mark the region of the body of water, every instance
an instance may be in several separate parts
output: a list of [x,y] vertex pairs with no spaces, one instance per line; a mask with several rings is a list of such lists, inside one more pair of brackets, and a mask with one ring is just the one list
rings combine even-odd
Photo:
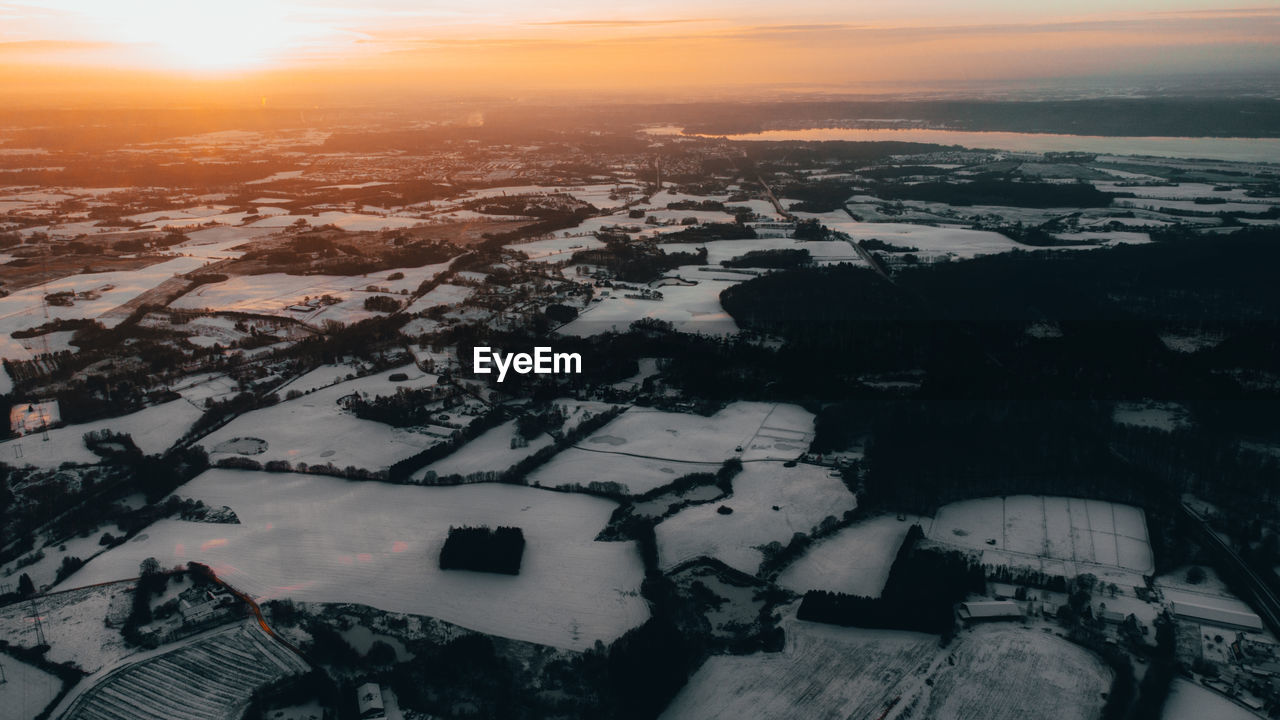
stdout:
[[923,129],[820,129],[778,130],[726,136],[731,141],[890,141],[932,143],[976,148],[1038,153],[1075,151],[1101,154],[1124,155],[1144,155],[1178,158],[1193,158],[1239,162],[1257,162],[1280,163],[1280,139],[1271,138],[1118,137],[1031,133],[958,131]]

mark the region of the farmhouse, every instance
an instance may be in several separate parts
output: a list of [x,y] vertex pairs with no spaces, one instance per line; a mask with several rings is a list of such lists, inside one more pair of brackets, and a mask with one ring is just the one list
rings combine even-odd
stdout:
[[199,594],[188,591],[179,596],[179,611],[185,623],[192,624],[204,622],[214,617],[220,609],[231,605],[235,599],[228,593],[220,589],[216,591],[209,591]]
[[958,616],[966,625],[970,625],[981,622],[1017,620],[1023,618],[1023,611],[1017,603],[1010,601],[980,601],[961,603],[957,612]]
[[359,717],[363,720],[386,720],[385,709],[380,687],[377,683],[365,683],[357,688],[357,698]]
[[1264,628],[1259,616],[1251,612],[1245,612],[1206,606],[1176,600],[1173,604],[1173,611],[1175,616],[1181,619],[1232,629],[1259,632]]

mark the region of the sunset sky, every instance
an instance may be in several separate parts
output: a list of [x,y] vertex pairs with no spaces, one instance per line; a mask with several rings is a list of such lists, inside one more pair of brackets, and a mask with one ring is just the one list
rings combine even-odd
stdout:
[[697,0],[510,2],[483,0],[449,3],[402,0],[201,0],[0,0],[0,89],[12,99],[200,93],[274,96],[278,94],[369,95],[390,91],[519,93],[546,90],[609,90],[617,92],[747,91],[753,88],[833,91],[955,82],[1073,77],[1280,72],[1280,5],[1243,7],[1231,2],[1108,0],[1033,2],[1005,0],[868,2],[860,0],[792,0],[788,2]]

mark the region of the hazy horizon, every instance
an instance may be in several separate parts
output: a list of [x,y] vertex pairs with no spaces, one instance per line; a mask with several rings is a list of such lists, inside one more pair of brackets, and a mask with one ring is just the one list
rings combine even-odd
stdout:
[[574,0],[549,9],[485,0],[447,9],[419,7],[404,0],[308,3],[232,0],[216,4],[87,3],[70,0],[1,1],[0,10],[0,89],[12,106],[227,104],[368,104],[489,95],[506,99],[598,97],[657,100],[754,98],[795,94],[1020,93],[1028,90],[1118,94],[1172,84],[1186,88],[1272,92],[1251,86],[1280,70],[1280,6],[1242,7],[1216,1],[1024,4],[987,0],[961,6],[922,0],[887,7],[812,0],[785,5],[715,0],[613,4],[605,8]]

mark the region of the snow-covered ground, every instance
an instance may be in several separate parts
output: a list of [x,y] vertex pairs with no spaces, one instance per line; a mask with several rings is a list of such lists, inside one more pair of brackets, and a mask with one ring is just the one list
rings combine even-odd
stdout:
[[652,318],[673,323],[678,331],[716,335],[728,335],[736,333],[738,329],[734,319],[720,306],[719,295],[727,287],[749,279],[750,275],[722,272],[708,272],[701,270],[698,265],[676,267],[668,276],[677,276],[697,283],[689,286],[667,285],[660,288],[663,300],[628,299],[623,291],[615,290],[592,304],[576,319],[558,331],[567,335],[588,336],[616,330],[624,333],[631,323],[642,318]]
[[592,249],[604,247],[604,243],[592,236],[576,236],[554,238],[525,243],[507,245],[506,248],[524,253],[532,260],[547,262],[557,262],[568,261],[575,252],[586,249]]
[[814,718],[884,718],[885,711],[897,705],[894,699],[918,692],[925,679],[919,675],[933,665],[939,652],[936,637],[919,633],[845,628],[790,620],[785,626],[786,646],[782,652],[745,655],[717,655],[706,660],[661,716],[662,720],[740,720],[744,718],[768,718],[772,720],[810,720]]
[[1162,720],[1256,720],[1259,716],[1215,692],[1190,681],[1177,677],[1173,682],[1162,715]]
[[[356,393],[370,396],[391,396],[400,388],[417,388],[435,386],[437,377],[423,373],[411,364],[370,376],[327,386],[312,393],[240,416],[199,441],[210,453],[211,462],[237,454],[233,452],[217,452],[218,445],[236,438],[254,438],[264,441],[267,446],[264,452],[252,456],[257,461],[285,460],[293,464],[321,465],[330,463],[339,468],[350,466],[373,470],[382,469],[439,442],[439,438],[358,418],[341,407],[338,399]],[[334,369],[320,368],[296,381],[299,388],[317,387],[332,380]],[[389,376],[404,372],[409,379],[391,382]]]
[[551,487],[586,484],[593,482],[613,482],[623,485],[630,493],[640,493],[667,484],[681,476],[697,472],[715,472],[724,460],[736,456],[746,460],[795,458],[806,450],[813,438],[813,416],[798,406],[755,402],[736,402],[709,417],[634,407],[587,438],[575,448],[567,449],[530,475],[530,483]]
[[63,684],[57,677],[38,668],[20,661],[4,653],[0,653],[0,674],[5,680],[0,686],[0,720],[29,720],[37,716],[56,697]]
[[15,465],[27,464],[42,467],[55,468],[65,462],[92,464],[100,459],[85,447],[83,437],[85,433],[106,429],[130,434],[138,447],[146,454],[162,453],[175,443],[201,415],[203,410],[183,398],[147,408],[128,415],[50,430],[45,441],[43,432],[0,442],[0,461]]
[[[780,462],[748,462],[733,482],[733,495],[719,502],[692,506],[661,522],[656,529],[660,564],[665,570],[699,556],[714,557],[743,572],[755,575],[764,556],[759,547],[775,541],[785,545],[795,533],[807,534],[827,517],[838,518],[856,506],[856,500],[840,479],[831,477],[826,468],[804,464],[789,468]],[[721,515],[719,507],[729,507],[733,512]]]
[[703,247],[708,249],[707,265],[717,267],[722,262],[744,255],[752,251],[777,250],[807,250],[814,261],[820,264],[842,262],[862,264],[860,256],[850,243],[843,241],[800,241],[790,238],[764,238],[760,239],[730,240],[720,240],[697,244],[687,243],[667,243],[660,246],[667,253],[680,252],[694,252]]
[[987,254],[1007,252],[1013,249],[1025,247],[998,233],[960,228],[938,227],[900,223],[865,223],[846,218],[842,220],[831,219],[823,222],[831,229],[848,234],[855,241],[866,239],[877,239],[896,245],[917,247],[921,257],[933,257],[945,255],[965,259]]
[[922,521],[919,517],[911,516],[899,521],[895,516],[880,516],[848,527],[812,546],[802,557],[787,568],[778,578],[779,584],[801,594],[809,590],[823,590],[867,597],[878,597],[882,591],[897,552],[912,524]]
[[[110,585],[48,595],[37,600],[43,632],[50,648],[45,657],[56,663],[72,662],[87,672],[92,672],[129,654],[132,650],[126,647],[118,629],[109,628],[104,624],[113,601],[127,613],[133,583],[118,583]],[[0,638],[16,645],[30,648],[36,646],[30,603],[13,603],[0,608]],[[130,572],[126,572],[121,577],[137,577],[138,568],[136,563]]]
[[100,318],[105,325],[114,327],[123,317],[101,316],[176,275],[196,270],[206,262],[203,258],[181,257],[138,269],[81,274],[61,278],[39,286],[23,289],[0,299],[0,334],[7,335],[15,331],[40,325],[46,321],[42,299],[45,295],[62,292],[91,292],[96,296],[92,299],[75,298],[71,306],[48,305],[47,310],[50,319]]
[[441,460],[431,464],[414,475],[414,479],[420,479],[433,472],[437,476],[461,475],[465,476],[483,473],[499,473],[511,467],[524,458],[553,443],[552,437],[544,433],[528,441],[524,447],[512,447],[512,440],[518,436],[515,419],[489,430]]
[[1152,401],[1139,403],[1127,402],[1117,404],[1113,410],[1112,419],[1118,424],[1172,431],[1190,425],[1190,418],[1186,408],[1176,403],[1163,403]]
[[965,500],[943,506],[925,528],[927,537],[939,542],[982,551],[985,564],[1043,567],[1047,573],[1073,576],[1078,572],[1096,572],[1092,566],[1108,566],[1149,574],[1154,567],[1144,514],[1140,508],[1096,500],[1025,495]]
[[[290,597],[301,601],[362,603],[389,611],[426,615],[491,634],[582,651],[599,639],[607,643],[648,618],[647,606],[638,593],[643,569],[632,543],[593,541],[617,505],[599,498],[500,484],[427,487],[350,481],[320,476],[221,470],[210,470],[178,490],[178,494],[235,510],[242,524],[230,525],[164,520],[133,540],[98,557],[68,581],[76,586],[136,574],[140,561],[154,555],[165,567],[192,560],[209,564],[229,583],[259,598]],[[523,530],[527,543],[519,576],[438,569],[438,556],[450,525],[517,526]]]

